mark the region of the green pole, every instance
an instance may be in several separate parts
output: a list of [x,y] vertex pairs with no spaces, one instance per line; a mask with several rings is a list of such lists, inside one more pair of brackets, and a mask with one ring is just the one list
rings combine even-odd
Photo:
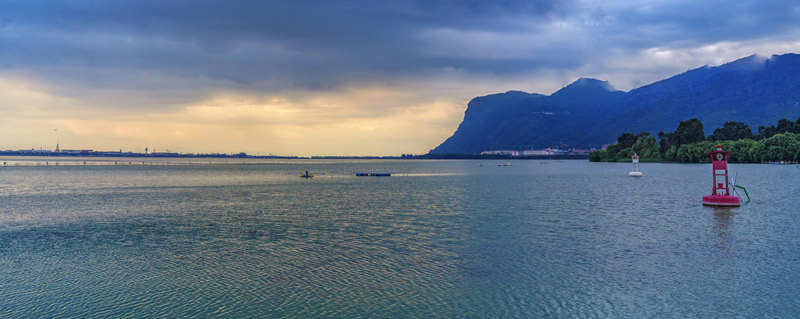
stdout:
[[751,200],[747,191],[746,188],[738,185],[734,185],[734,186],[743,190],[744,190],[745,194],[747,198],[747,202],[751,202],[749,201]]

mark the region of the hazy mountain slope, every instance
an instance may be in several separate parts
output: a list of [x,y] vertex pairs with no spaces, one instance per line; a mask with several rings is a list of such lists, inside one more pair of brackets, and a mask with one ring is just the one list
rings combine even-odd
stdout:
[[540,148],[553,146],[594,147],[613,142],[623,132],[649,132],[655,135],[660,131],[673,131],[680,121],[697,117],[703,122],[707,134],[728,121],[747,122],[755,132],[759,125],[772,125],[781,117],[796,119],[800,114],[800,55],[788,54],[767,58],[752,56],[716,67],[704,66],[627,92],[617,91],[606,82],[592,79],[581,79],[548,96],[514,91],[475,98],[468,105],[464,119],[454,134],[431,153],[475,153],[487,150]]

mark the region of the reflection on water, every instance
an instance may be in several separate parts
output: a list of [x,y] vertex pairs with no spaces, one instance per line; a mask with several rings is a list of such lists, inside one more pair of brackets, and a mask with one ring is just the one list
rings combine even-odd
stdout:
[[[629,178],[629,165],[564,161],[519,161],[507,166],[471,161],[289,161],[285,163],[226,165],[116,165],[0,167],[0,317],[23,318],[257,317],[420,318],[655,317],[795,317],[800,308],[794,301],[800,296],[800,235],[795,197],[797,168],[771,165],[730,165],[755,200],[738,208],[711,208],[700,205],[710,177],[710,165],[641,164],[645,177]],[[399,176],[374,178],[354,177],[356,171],[404,172]],[[307,170],[326,174],[308,179],[289,174]]]
[[735,239],[732,229],[736,208],[718,207],[713,207],[713,214],[715,222],[713,229],[716,235],[715,247],[724,252],[732,249]]

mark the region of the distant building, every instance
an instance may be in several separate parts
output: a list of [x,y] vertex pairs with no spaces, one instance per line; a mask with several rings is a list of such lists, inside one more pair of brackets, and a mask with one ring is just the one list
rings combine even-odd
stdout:
[[490,151],[485,151],[481,152],[481,155],[504,155],[515,156],[519,156],[519,151],[513,150],[492,150]]
[[571,151],[557,149],[555,148],[546,148],[544,149],[536,149],[523,151],[523,155],[526,156],[535,156],[556,155],[563,155],[571,153],[569,152]]
[[94,153],[94,151],[92,150],[60,150],[60,152],[61,154],[78,156],[85,156]]
[[523,155],[526,156],[537,156],[546,155],[550,155],[552,154],[548,154],[547,150],[543,149],[535,149],[531,150],[527,150],[523,151]]
[[573,155],[587,155],[593,151],[598,150],[595,148],[591,148],[589,149],[572,149],[572,150],[570,154]]

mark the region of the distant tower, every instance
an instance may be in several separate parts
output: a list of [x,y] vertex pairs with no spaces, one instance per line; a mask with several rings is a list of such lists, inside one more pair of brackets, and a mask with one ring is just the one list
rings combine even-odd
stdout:
[[145,148],[145,154],[149,153],[148,152],[148,148]]
[[55,153],[60,153],[60,149],[59,144],[57,141],[57,145],[55,149]]

